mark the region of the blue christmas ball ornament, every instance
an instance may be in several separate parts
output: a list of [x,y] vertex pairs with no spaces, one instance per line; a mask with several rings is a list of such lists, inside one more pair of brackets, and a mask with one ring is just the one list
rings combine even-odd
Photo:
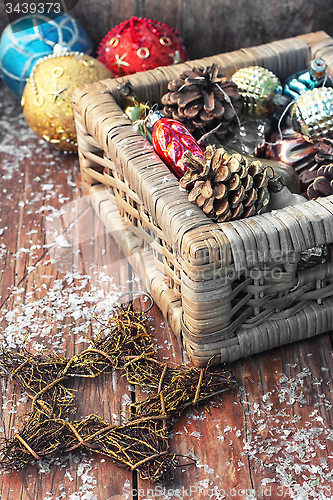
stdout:
[[67,14],[58,15],[53,13],[46,14],[33,14],[21,17],[6,27],[1,36],[0,43],[0,70],[2,79],[17,97],[22,97],[25,84],[32,68],[38,59],[53,53],[58,48],[66,48],[71,51],[76,51],[90,54],[93,48],[92,43],[84,30],[74,18]]

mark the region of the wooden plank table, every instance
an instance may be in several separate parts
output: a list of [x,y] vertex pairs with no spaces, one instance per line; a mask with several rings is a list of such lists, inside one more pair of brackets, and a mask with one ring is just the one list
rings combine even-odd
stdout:
[[[291,498],[298,499],[333,499],[333,433],[332,412],[333,396],[332,371],[333,363],[331,333],[314,338],[235,362],[230,366],[239,383],[239,389],[225,392],[222,398],[186,411],[174,422],[170,441],[171,451],[180,456],[181,466],[174,471],[174,478],[159,485],[152,485],[126,469],[118,467],[108,458],[101,455],[75,452],[47,461],[42,460],[20,471],[0,471],[0,500],[84,500],[131,499],[136,500],[180,498],[185,499],[265,499]],[[25,122],[18,101],[1,86],[0,145],[1,202],[0,245],[1,297],[0,332],[2,343],[12,349],[17,349],[26,334],[28,348],[33,351],[45,348],[70,356],[85,350],[95,329],[90,320],[96,304],[112,304],[119,295],[128,291],[145,288],[117,247],[111,234],[107,233],[81,192],[78,160],[76,156],[58,153],[36,138]],[[74,380],[78,418],[94,413],[114,423],[119,422],[121,414],[131,401],[146,398],[145,394],[128,385],[124,378],[117,373],[87,380]],[[17,417],[29,411],[30,405],[25,395],[7,378],[1,378],[1,435],[12,436],[18,427]],[[173,365],[188,361],[172,334],[155,305],[150,314],[159,359]],[[186,466],[187,456],[195,459],[196,465]]]

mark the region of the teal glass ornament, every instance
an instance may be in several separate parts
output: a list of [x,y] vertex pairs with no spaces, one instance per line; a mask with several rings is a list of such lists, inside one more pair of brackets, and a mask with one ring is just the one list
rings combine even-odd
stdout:
[[68,50],[82,52],[86,54],[91,54],[93,48],[92,43],[84,30],[74,18],[67,14],[58,15],[53,13],[43,14],[38,13],[21,17],[6,27],[1,36],[0,43],[0,70],[1,76],[4,82],[16,96],[21,97],[23,92],[26,81],[30,74],[31,70],[38,59],[53,54],[54,48],[59,46]]
[[327,73],[327,66],[324,60],[320,58],[318,58],[311,61],[310,66],[308,69],[301,71],[288,78],[284,85],[283,93],[293,100],[295,99],[308,90],[312,90],[323,86],[328,87],[332,87],[332,82]]

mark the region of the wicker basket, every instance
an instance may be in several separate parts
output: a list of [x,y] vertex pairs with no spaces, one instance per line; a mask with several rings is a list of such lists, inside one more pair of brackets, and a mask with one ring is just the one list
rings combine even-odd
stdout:
[[[181,191],[177,181],[122,111],[123,102],[115,80],[106,80],[76,90],[73,98],[78,136],[79,154],[83,184],[104,224],[110,229],[126,255],[131,255],[138,270],[144,272],[147,285],[171,327],[195,365],[204,366],[210,359],[214,363],[230,361],[332,329],[333,300],[333,263],[322,264],[305,271],[299,271],[300,253],[310,248],[333,242],[333,196],[243,220],[219,224],[213,222],[196,206],[188,202],[186,193]],[[228,78],[239,68],[256,64],[270,69],[281,79],[307,67],[312,57],[323,57],[333,71],[333,41],[324,31],[290,39],[141,73],[129,76],[139,100],[157,102],[166,91],[168,82],[190,67],[218,63]],[[116,201],[120,216],[114,212]]]

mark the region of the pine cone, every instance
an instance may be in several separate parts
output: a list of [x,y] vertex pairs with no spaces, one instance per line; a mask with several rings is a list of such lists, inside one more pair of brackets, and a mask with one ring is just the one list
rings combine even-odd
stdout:
[[307,168],[303,169],[299,175],[302,185],[302,189],[306,190],[308,196],[311,199],[328,195],[323,192],[328,192],[329,188],[322,178],[319,182],[316,178],[324,176],[318,172],[321,166],[327,166],[333,164],[333,138],[321,137],[321,138],[314,140],[307,139],[309,147],[313,147],[315,155],[314,156],[314,167],[310,169]]
[[307,188],[307,194],[310,200],[319,197],[324,197],[333,194],[333,163],[327,165],[325,164],[320,167],[317,172],[317,177],[313,181]]
[[167,117],[175,119],[184,123],[192,133],[198,127],[205,127],[206,131],[211,130],[221,123],[218,131],[218,135],[224,135],[233,130],[233,125],[238,124],[236,115],[242,106],[242,102],[236,85],[225,77],[219,74],[220,67],[216,64],[206,67],[193,67],[192,70],[184,71],[178,78],[171,81],[168,85],[169,92],[162,97],[163,111]]
[[317,152],[315,156],[315,160],[319,166],[325,164],[325,165],[333,163],[333,139],[329,138],[323,138],[316,142],[314,146]]
[[189,168],[180,180],[181,187],[190,189],[188,197],[189,201],[197,204],[207,216],[218,222],[224,222],[248,217],[256,214],[269,202],[268,180],[267,171],[260,161],[256,160],[249,164],[246,158],[237,152],[226,160],[226,152],[222,147],[217,149],[210,144],[205,151],[203,160],[193,155],[189,150],[183,154],[182,161]]

